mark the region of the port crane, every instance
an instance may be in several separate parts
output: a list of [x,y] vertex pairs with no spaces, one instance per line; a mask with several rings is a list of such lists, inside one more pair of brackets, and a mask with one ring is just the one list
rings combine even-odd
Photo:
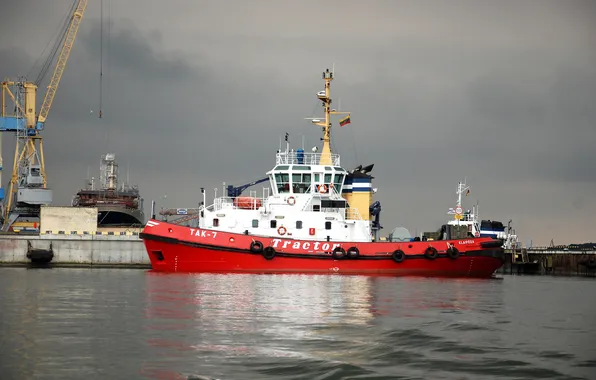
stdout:
[[0,201],[5,201],[2,210],[2,231],[7,231],[19,218],[29,222],[39,219],[40,206],[52,203],[53,196],[52,191],[47,185],[47,180],[43,150],[43,141],[40,133],[43,129],[72,48],[87,5],[87,0],[75,0],[73,4],[69,22],[62,35],[56,42],[55,53],[61,42],[62,47],[58,56],[40,111],[36,114],[36,99],[37,89],[41,78],[36,82],[30,82],[23,78],[14,81],[8,80],[1,82],[1,89],[0,132],[16,132],[16,145],[9,191],[6,199],[1,183],[2,160],[1,155],[1,139],[0,143]]

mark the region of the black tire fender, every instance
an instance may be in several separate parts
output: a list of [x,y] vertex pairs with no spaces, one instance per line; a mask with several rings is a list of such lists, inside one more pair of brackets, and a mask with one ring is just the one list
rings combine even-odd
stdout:
[[431,246],[430,246],[425,250],[424,255],[427,259],[433,260],[437,258],[438,254],[438,253],[437,249]]
[[403,262],[406,257],[405,253],[402,250],[398,249],[399,250],[395,250],[392,254],[392,258],[396,263],[400,263]]
[[253,241],[250,245],[250,251],[253,253],[259,253],[263,251],[264,247],[262,242],[258,241]]
[[448,257],[455,260],[455,259],[459,258],[460,254],[460,252],[455,246],[451,245],[447,250],[446,253]]
[[262,252],[263,257],[268,260],[270,260],[274,258],[276,254],[276,252],[274,248],[270,246],[267,246]]
[[332,255],[332,257],[337,260],[345,258],[346,252],[342,247],[337,247],[333,250]]
[[355,247],[351,247],[347,250],[347,254],[348,258],[353,259],[354,259],[358,258],[360,253],[358,248],[354,246]]

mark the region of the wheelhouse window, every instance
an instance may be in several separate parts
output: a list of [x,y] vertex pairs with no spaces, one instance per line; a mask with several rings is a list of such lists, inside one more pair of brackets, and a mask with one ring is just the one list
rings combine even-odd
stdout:
[[279,173],[275,173],[275,179],[277,187],[278,193],[289,193],[290,191],[290,178],[289,173],[285,172],[277,172]]
[[342,184],[343,184],[344,175],[342,174],[338,174],[336,173],[334,177],[334,186],[337,192],[341,193]]
[[292,176],[292,182],[293,192],[296,193],[306,193],[311,184],[311,174],[309,173],[293,173]]

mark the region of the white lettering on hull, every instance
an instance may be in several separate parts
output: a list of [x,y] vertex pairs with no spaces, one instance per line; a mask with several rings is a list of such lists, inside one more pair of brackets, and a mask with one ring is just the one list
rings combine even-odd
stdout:
[[334,244],[317,242],[299,241],[294,241],[292,244],[292,241],[273,238],[271,246],[274,248],[286,249],[291,243],[291,249],[295,250],[310,251],[312,246],[312,251],[317,251],[321,250],[325,252],[332,251],[337,247],[341,247],[341,243],[332,243]]
[[190,228],[190,235],[193,236],[203,238],[211,238],[215,239],[217,235],[218,231],[206,231],[206,230]]

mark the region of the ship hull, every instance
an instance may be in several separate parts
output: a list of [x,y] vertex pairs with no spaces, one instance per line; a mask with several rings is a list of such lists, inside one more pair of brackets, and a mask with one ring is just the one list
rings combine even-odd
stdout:
[[[426,276],[490,278],[503,264],[503,249],[499,246],[500,242],[487,238],[443,241],[393,242],[334,242],[298,240],[283,238],[255,236],[192,228],[150,220],[141,235],[154,271],[162,272],[263,273],[292,273],[365,275]],[[430,257],[424,253],[431,247],[437,251]],[[358,252],[357,257],[349,257],[348,252],[354,253],[354,246]],[[456,254],[448,250],[449,246],[457,248]],[[401,251],[404,256],[396,255],[394,251]]]
[[145,216],[141,209],[135,209],[111,205],[95,205],[98,209],[98,227],[116,227],[139,226],[143,224]]

